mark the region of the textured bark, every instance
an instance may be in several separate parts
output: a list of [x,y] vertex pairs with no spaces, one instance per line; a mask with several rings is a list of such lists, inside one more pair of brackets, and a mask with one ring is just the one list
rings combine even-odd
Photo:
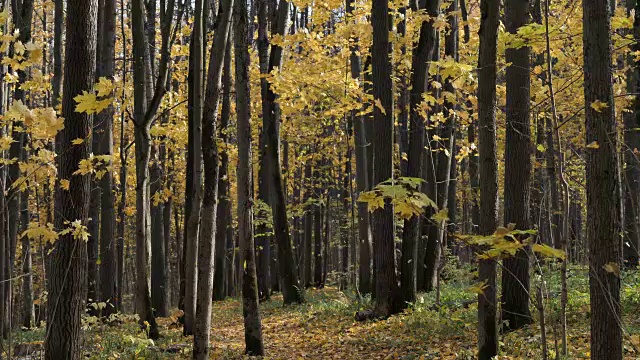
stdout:
[[305,209],[303,221],[304,225],[303,273],[303,277],[302,277],[305,288],[310,287],[312,282],[312,251],[313,231],[314,207],[311,203],[313,191],[312,186],[312,168],[311,161],[307,160],[305,167],[305,176],[307,188],[305,190],[305,198],[304,196]]
[[163,180],[164,176],[159,152],[159,146],[155,144],[152,147],[150,177],[151,215],[151,286],[152,306],[157,317],[165,317],[169,316],[168,287],[168,269],[166,259],[165,234],[164,201],[162,196],[159,201],[153,201],[155,194],[161,195],[164,190],[164,185]]
[[[434,54],[436,31],[431,21],[424,21],[421,25],[419,38],[413,51],[412,58],[411,88],[409,97],[410,117],[408,159],[406,177],[422,178],[423,174],[423,157],[425,150],[425,128],[426,120],[421,114],[419,105],[422,101],[422,96],[426,89],[429,67],[429,61]],[[401,273],[401,289],[403,300],[407,302],[414,302],[416,298],[418,263],[418,246],[420,234],[420,216],[414,216],[406,221],[405,219],[402,246]],[[431,1],[428,5],[428,13],[432,16],[437,16],[440,1]]]
[[[29,329],[35,324],[35,310],[33,302],[34,301],[32,267],[32,248],[30,240],[27,236],[22,236],[21,242],[22,256],[22,272],[23,276],[22,281],[22,317],[21,321],[22,327]],[[21,202],[21,232],[27,230],[30,220],[30,216],[28,203],[29,199],[29,190],[27,189],[22,193]],[[22,161],[27,161],[27,150],[23,151],[24,157]]]
[[[281,279],[283,298],[284,304],[300,303],[304,302],[304,295],[300,288],[298,277],[295,270],[292,246],[287,215],[285,194],[280,165],[280,134],[279,130],[280,114],[279,106],[276,102],[276,96],[269,83],[263,93],[263,121],[263,136],[266,136],[268,174],[267,178],[273,217],[273,224],[278,254],[278,272]],[[272,34],[284,36],[287,32],[290,3],[284,0],[279,3],[276,20],[272,27]],[[269,62],[269,72],[281,68],[283,56],[283,49],[278,45],[272,45]]]
[[255,251],[253,241],[253,211],[251,136],[250,117],[251,119],[249,69],[250,62],[249,49],[249,22],[247,14],[247,3],[243,1],[236,1],[234,5],[234,50],[235,57],[237,126],[238,148],[237,190],[238,198],[238,230],[241,256],[242,288],[242,296],[246,351],[248,355],[260,356],[264,355],[264,347],[262,337],[262,329],[258,306],[258,295],[255,264]]
[[133,41],[134,113],[134,132],[136,175],[136,229],[135,233],[136,245],[136,310],[140,318],[141,325],[147,328],[149,337],[157,338],[159,334],[152,308],[151,297],[150,271],[151,267],[151,224],[149,170],[151,145],[150,126],[150,121],[147,122],[148,100],[151,95],[147,93],[147,81],[151,81],[147,76],[146,67],[149,54],[144,29],[144,10],[142,0],[134,0],[131,4],[131,17]]
[[313,235],[314,240],[313,243],[313,256],[314,260],[313,275],[313,284],[316,288],[320,288],[322,284],[322,267],[323,263],[322,246],[322,235],[323,213],[323,206],[321,203],[323,189],[323,185],[320,179],[320,172],[319,167],[322,166],[317,164],[314,169],[313,176],[315,180],[315,197],[316,203],[314,206],[313,216],[314,220]]
[[[391,178],[393,166],[393,119],[392,72],[390,60],[388,56],[390,47],[389,39],[388,8],[388,0],[373,0],[371,21],[373,28],[373,40],[372,53],[379,55],[372,57],[372,70],[374,99],[382,104],[382,108],[374,107],[373,119],[376,125],[372,140],[376,144],[374,150],[375,167],[373,175],[374,179],[373,183],[378,184]],[[375,317],[387,317],[401,310],[402,302],[395,271],[396,265],[394,240],[393,207],[388,201],[382,209],[376,210],[373,214],[373,240],[376,276],[376,298],[374,311]]]
[[546,155],[547,173],[550,203],[549,204],[549,222],[551,239],[550,240],[554,247],[561,248],[561,219],[560,198],[560,194],[558,186],[558,181],[556,161],[556,148],[557,144],[555,144],[552,120],[546,117],[546,140],[547,144],[546,149]]
[[[70,183],[69,192],[57,186],[55,192],[55,216],[54,225],[58,232],[68,227],[64,220],[79,221],[81,225],[86,226],[88,215],[90,176],[73,175],[80,161],[89,157],[90,143],[79,145],[71,145],[72,140],[89,136],[92,125],[91,117],[87,114],[75,112],[73,98],[84,91],[90,91],[94,82],[96,47],[97,0],[68,0],[66,9],[67,19],[66,26],[67,32],[65,72],[62,115],[66,121],[65,128],[58,133],[56,140],[58,179],[69,179]],[[44,347],[46,360],[54,360],[65,359],[74,360],[82,358],[81,347],[82,334],[81,323],[85,300],[87,255],[85,241],[70,233],[60,237],[55,243],[51,254],[48,284],[49,300],[47,304],[48,311],[47,330]]]
[[605,271],[605,264],[612,264],[620,265],[621,247],[619,222],[620,218],[616,145],[616,125],[614,111],[611,64],[611,13],[607,6],[608,0],[583,1],[584,91],[586,105],[598,100],[608,105],[599,112],[589,106],[585,106],[586,138],[587,145],[597,140],[599,149],[586,149],[587,235],[589,249],[591,325],[591,356],[595,359],[622,359],[622,331],[620,321],[620,277],[614,273]]
[[[480,181],[480,208],[479,235],[490,235],[496,230],[498,219],[498,174],[496,132],[496,78],[497,38],[499,18],[499,0],[481,0],[481,21],[479,33],[480,41],[478,72],[478,110],[479,144],[478,148]],[[497,303],[496,270],[496,264],[493,259],[479,260],[479,281],[484,283],[484,291],[478,295],[478,360],[488,360],[497,355],[498,347],[497,319],[496,314]]]
[[226,289],[227,285],[231,282],[232,276],[228,272],[233,269],[233,263],[232,259],[233,253],[227,250],[228,244],[233,235],[231,231],[231,209],[229,171],[229,154],[226,147],[229,145],[229,127],[232,84],[231,79],[231,41],[231,35],[230,33],[225,53],[223,75],[222,79],[223,91],[222,108],[220,118],[219,138],[223,144],[219,155],[220,163],[218,186],[219,195],[218,214],[215,249],[215,263],[213,300],[223,300],[228,293]]
[[197,294],[197,272],[198,240],[202,199],[202,113],[203,109],[204,41],[203,29],[205,12],[202,0],[197,0],[195,4],[194,20],[190,51],[188,88],[189,92],[189,131],[187,173],[187,180],[185,208],[185,231],[184,240],[186,245],[183,255],[185,271],[184,312],[184,335],[193,334],[194,319]]
[[[116,311],[116,302],[117,276],[115,226],[115,213],[113,181],[113,174],[108,170],[98,182],[101,196],[100,233],[100,301],[108,304],[101,315],[108,317]],[[104,0],[102,11],[101,21],[98,31],[101,35],[99,44],[101,48],[99,52],[100,58],[97,62],[97,77],[113,78],[115,70],[115,49],[116,35],[115,31],[116,17],[115,0]],[[95,117],[96,132],[94,136],[98,137],[97,155],[113,156],[113,123],[114,109],[112,105]]]
[[[640,109],[640,101],[636,95],[629,111],[622,112],[625,129],[624,134],[624,159],[625,163],[624,172],[624,217],[624,239],[623,256],[626,267],[637,266],[639,258],[640,237],[638,211],[638,207],[640,199],[640,164],[634,151],[640,148]],[[628,94],[636,94],[640,85],[640,71],[632,55],[628,53],[626,60],[629,67],[627,71],[627,84],[626,89]],[[634,51],[640,50],[638,43],[640,39],[640,5],[637,1],[627,0],[627,13],[635,12],[634,19],[633,37],[636,42],[632,47]]]
[[198,247],[198,292],[197,298],[193,359],[209,359],[209,354],[214,273],[214,258],[216,234],[216,226],[218,202],[218,150],[216,126],[222,87],[222,76],[229,31],[230,31],[233,0],[222,0],[218,20],[216,21],[217,27],[210,55],[203,115],[203,138],[202,147],[204,167],[204,190],[202,206],[202,214]]
[[[8,211],[8,244],[9,248],[8,255],[8,279],[13,276],[19,230],[27,229],[25,225],[21,223],[21,214],[26,211],[28,220],[28,201],[23,201],[21,197],[28,197],[28,193],[20,193],[19,184],[15,184],[21,175],[18,161],[8,165],[7,199]],[[11,13],[14,26],[19,32],[17,40],[25,44],[31,41],[33,6],[33,0],[11,1]],[[13,121],[11,136],[14,141],[10,144],[9,153],[9,159],[24,159],[27,140],[27,134],[19,129],[24,127],[23,121]],[[27,79],[27,74],[24,69],[17,70],[18,80],[14,87],[13,100],[27,104],[26,92],[20,87]],[[5,286],[5,307],[11,310],[13,295],[13,286]],[[9,325],[8,321],[5,326]]]
[[[516,229],[525,230],[530,229],[529,206],[531,179],[531,142],[529,109],[530,99],[530,79],[529,46],[517,49],[511,48],[506,50],[506,61],[512,64],[507,68],[506,79],[507,102],[506,109],[505,173],[504,199],[504,224],[514,223]],[[506,321],[504,329],[509,330],[519,329],[533,321],[529,308],[529,249],[520,249],[515,255],[504,260],[502,274],[502,293],[501,302],[502,320]],[[519,28],[529,23],[529,0],[507,0],[505,4],[506,30],[515,35]]]

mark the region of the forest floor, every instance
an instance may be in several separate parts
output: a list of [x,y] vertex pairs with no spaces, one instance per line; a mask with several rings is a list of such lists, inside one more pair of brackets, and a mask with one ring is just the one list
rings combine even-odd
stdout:
[[[261,304],[261,311],[266,359],[474,359],[476,343],[476,315],[475,294],[469,289],[473,287],[473,273],[464,267],[451,267],[446,277],[456,281],[443,281],[440,308],[435,308],[435,294],[421,294],[418,303],[401,314],[382,321],[356,322],[354,313],[369,306],[368,299],[359,300],[351,294],[342,292],[333,287],[307,291],[308,304],[282,308],[281,295]],[[147,340],[133,319],[124,318],[122,323],[114,326],[88,322],[85,343],[87,359],[177,359],[190,358],[191,337],[185,338],[175,316],[159,319],[162,338],[154,342]],[[588,281],[584,267],[572,267],[569,273],[569,302],[568,307],[569,359],[589,359],[589,322]],[[212,359],[243,359],[244,341],[241,301],[237,298],[214,303],[212,330]],[[625,359],[640,359],[640,319],[637,315],[640,310],[640,278],[636,272],[623,274],[622,306],[624,313],[625,343]],[[538,313],[532,305],[532,313],[537,321],[532,325],[501,337],[501,359],[543,359]],[[555,359],[556,349],[560,346],[559,327],[551,325],[557,321],[559,285],[558,270],[544,270],[548,293],[545,305],[549,359]],[[41,345],[43,330],[13,333],[14,350],[24,351],[26,344]],[[541,276],[533,276],[532,282],[533,287],[541,283]]]

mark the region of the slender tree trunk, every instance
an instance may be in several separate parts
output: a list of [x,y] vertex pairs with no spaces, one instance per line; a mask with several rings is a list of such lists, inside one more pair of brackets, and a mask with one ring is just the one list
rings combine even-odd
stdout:
[[[635,149],[640,149],[640,110],[640,101],[636,94],[631,109],[622,113],[625,128],[624,135],[624,159],[625,163],[624,172],[625,197],[624,210],[624,236],[623,258],[627,267],[634,267],[638,265],[639,258],[640,236],[638,209],[640,198],[640,163],[636,154],[634,153]],[[629,68],[627,72],[627,94],[637,93],[640,83],[640,71],[633,57],[630,53],[626,58]],[[632,47],[634,51],[640,50],[640,14],[640,5],[637,1],[627,0],[627,13],[635,12],[634,19],[633,37],[636,42]]]
[[[529,110],[530,96],[530,78],[529,47],[524,46],[517,49],[511,48],[506,50],[506,61],[512,65],[507,68],[506,81],[507,96],[505,153],[504,224],[515,224],[515,229],[526,230],[530,229],[529,206],[531,179],[531,143]],[[516,252],[515,256],[506,258],[503,263],[501,308],[503,321],[507,320],[505,330],[515,330],[533,322],[529,308],[529,250],[525,248]],[[529,17],[529,0],[510,0],[505,2],[506,28],[511,34],[516,34],[520,27],[527,25]]]
[[152,147],[152,162],[150,171],[151,221],[151,245],[152,249],[151,270],[151,284],[152,306],[157,316],[162,317],[169,317],[168,286],[168,269],[166,259],[165,234],[164,233],[165,228],[164,209],[165,205],[163,196],[164,186],[163,180],[164,176],[160,156],[159,146],[155,144]]
[[149,55],[144,30],[144,6],[141,0],[134,0],[131,4],[131,16],[133,39],[133,49],[134,105],[134,131],[136,174],[136,229],[135,233],[136,243],[136,309],[140,317],[140,323],[145,326],[149,337],[153,339],[157,338],[159,334],[152,308],[151,297],[150,271],[151,267],[151,200],[150,195],[149,172],[151,145],[150,124],[147,120],[148,102],[150,94],[147,94],[147,75],[146,70],[147,60]]
[[313,188],[312,175],[312,169],[311,160],[307,160],[305,167],[305,176],[307,187],[305,190],[305,210],[303,222],[304,222],[304,259],[303,264],[304,268],[303,273],[303,282],[306,289],[312,285],[312,252],[313,230],[314,209],[314,205],[311,204]]
[[[68,179],[71,183],[68,191],[55,186],[55,227],[59,232],[70,226],[64,222],[69,219],[79,220],[79,226],[86,226],[88,218],[89,192],[90,176],[74,175],[80,161],[89,157],[90,143],[79,145],[72,145],[73,139],[89,137],[92,126],[91,115],[75,112],[75,102],[73,98],[84,91],[90,91],[94,82],[96,47],[97,0],[67,0],[66,12],[67,16],[66,56],[62,115],[66,121],[65,128],[58,133],[56,140],[58,179]],[[45,360],[64,359],[74,360],[82,358],[81,347],[82,336],[81,319],[84,308],[87,258],[86,245],[83,239],[70,233],[62,236],[56,241],[51,254],[48,288],[48,315],[45,342]]]
[[[304,296],[300,288],[298,277],[295,271],[294,260],[286,209],[286,201],[280,162],[280,133],[279,129],[280,115],[279,106],[276,102],[276,96],[269,83],[262,92],[263,110],[263,134],[267,148],[267,185],[270,195],[270,203],[273,215],[273,224],[278,254],[278,272],[282,282],[283,302],[287,304],[304,302]],[[283,36],[287,33],[287,25],[289,14],[290,3],[286,1],[280,1],[277,10],[277,16],[272,27],[272,34]],[[273,44],[271,48],[269,63],[269,72],[281,68],[283,59],[283,50],[281,46]]]
[[[115,218],[115,211],[113,181],[113,175],[111,171],[107,171],[98,182],[101,194],[100,235],[100,300],[108,304],[101,314],[107,317],[116,312],[116,290],[118,286],[116,257]],[[100,58],[97,62],[97,72],[99,77],[113,78],[115,71],[115,49],[116,35],[115,31],[116,19],[115,0],[103,0],[102,21],[99,25],[101,51],[99,51]],[[95,117],[97,131],[94,135],[99,137],[96,155],[113,156],[113,123],[114,109],[112,105]],[[112,164],[112,160],[107,165]]]
[[[499,17],[499,0],[481,0],[480,48],[478,69],[478,108],[480,183],[480,210],[479,235],[490,235],[496,230],[498,219],[498,176],[496,136],[496,78],[497,40]],[[478,297],[478,356],[479,360],[488,360],[497,355],[498,347],[497,319],[496,314],[497,307],[496,266],[495,259],[479,260],[479,281],[483,283],[483,291]]]
[[202,208],[202,213],[198,249],[198,296],[196,308],[196,315],[193,359],[208,359],[209,355],[214,269],[217,212],[218,202],[218,150],[216,126],[222,87],[222,76],[226,49],[231,23],[233,0],[224,0],[221,4],[220,16],[217,20],[217,31],[212,46],[207,77],[206,98],[204,103],[203,120],[203,140],[202,145],[204,168],[204,190]]
[[[419,104],[423,101],[422,96],[426,89],[429,67],[429,62],[425,59],[431,59],[434,54],[436,31],[431,21],[422,21],[419,38],[412,54],[411,88],[409,98],[410,114],[409,143],[407,169],[406,176],[420,179],[423,175],[423,155],[425,151],[425,119],[421,114]],[[418,267],[418,245],[420,241],[420,216],[414,216],[406,221],[405,219],[402,246],[401,273],[401,289],[403,300],[411,303],[415,301],[417,288],[417,270],[424,271]],[[432,16],[437,16],[440,0],[429,2],[427,11]]]
[[199,231],[202,197],[202,113],[203,109],[204,39],[203,29],[205,13],[203,4],[203,0],[197,0],[195,4],[195,10],[189,62],[189,133],[187,182],[188,181],[185,205],[185,231],[184,240],[186,244],[183,256],[185,270],[184,315],[184,335],[194,334],[194,321],[197,293],[197,266]]
[[229,231],[231,228],[231,219],[230,214],[231,208],[229,174],[229,154],[227,148],[230,144],[229,139],[229,121],[231,116],[230,107],[232,86],[231,71],[231,35],[230,33],[225,53],[223,76],[222,79],[223,91],[222,108],[220,118],[220,122],[219,137],[223,144],[221,148],[220,157],[220,165],[218,185],[219,193],[218,215],[215,245],[215,268],[213,298],[215,300],[223,300],[228,293],[226,289],[231,278],[228,271],[233,269],[232,253],[227,250],[228,243],[233,234]]
[[[586,129],[586,143],[591,145],[595,140],[600,146],[596,149],[586,149],[587,234],[589,250],[591,322],[591,356],[595,359],[622,359],[622,339],[620,299],[620,283],[619,272],[606,270],[620,268],[621,248],[619,222],[620,212],[618,199],[616,127],[613,96],[611,64],[611,12],[607,10],[607,0],[583,1],[583,36],[585,77],[584,82]],[[596,101],[600,101],[608,105],[598,111],[590,105]]]
[[238,229],[241,255],[242,289],[246,352],[248,355],[259,356],[264,355],[264,347],[262,339],[262,329],[258,306],[258,296],[255,263],[255,251],[253,241],[253,204],[251,154],[251,124],[249,68],[250,63],[249,48],[249,23],[247,13],[247,3],[243,1],[236,1],[234,7],[234,37],[235,42],[234,49],[235,56],[237,125],[238,151],[237,191],[238,197]]

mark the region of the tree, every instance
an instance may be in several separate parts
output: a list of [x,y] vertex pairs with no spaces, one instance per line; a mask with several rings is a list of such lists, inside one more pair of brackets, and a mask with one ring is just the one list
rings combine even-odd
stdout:
[[216,224],[218,201],[218,175],[219,170],[218,161],[218,150],[216,126],[222,86],[222,77],[224,61],[231,21],[233,0],[225,0],[221,5],[217,23],[217,29],[212,46],[207,77],[206,97],[203,112],[202,147],[204,167],[204,188],[200,232],[198,242],[198,286],[194,340],[194,350],[193,357],[197,359],[209,359],[209,354],[213,285],[214,277],[214,260],[216,233]]
[[[504,224],[515,224],[515,229],[526,230],[530,229],[529,206],[531,179],[531,144],[529,107],[530,99],[530,78],[529,47],[523,46],[519,48],[506,48],[506,61],[511,64],[507,69],[506,80],[507,98],[505,155]],[[502,294],[501,301],[502,319],[506,321],[506,329],[518,329],[532,322],[529,306],[529,249],[521,249],[514,256],[504,259],[502,274]],[[515,35],[518,30],[529,22],[529,0],[510,0],[505,2],[506,30]]]
[[202,0],[195,1],[193,29],[190,47],[188,84],[189,94],[189,132],[187,170],[187,182],[185,200],[185,215],[183,263],[185,278],[184,282],[185,290],[183,295],[184,299],[184,335],[189,335],[193,333],[193,329],[197,294],[197,260],[199,225],[202,202],[202,152],[201,148],[202,138],[202,129],[203,94],[204,88],[203,84],[204,68],[203,62],[204,54],[204,27],[205,8]]
[[66,9],[67,17],[66,26],[67,34],[65,67],[64,65],[63,110],[62,115],[65,119],[65,127],[56,137],[58,184],[62,180],[69,180],[69,191],[56,186],[55,195],[55,228],[60,232],[66,229],[70,230],[58,238],[51,254],[48,288],[49,295],[47,327],[45,341],[45,359],[82,359],[81,344],[82,339],[81,316],[83,312],[87,280],[86,276],[87,252],[85,240],[89,201],[89,175],[73,174],[78,170],[80,161],[89,158],[90,141],[79,145],[71,144],[74,139],[85,139],[89,137],[92,125],[91,116],[86,113],[75,112],[75,97],[85,91],[91,91],[94,81],[96,49],[97,0],[68,0]]
[[[412,58],[411,88],[409,97],[410,115],[409,140],[407,170],[407,177],[421,178],[427,169],[423,169],[423,155],[425,151],[425,132],[426,120],[421,113],[419,105],[422,101],[423,94],[426,90],[429,68],[429,61],[432,57],[435,49],[436,30],[431,20],[427,20],[422,22],[417,43],[413,51]],[[416,215],[405,221],[402,245],[401,274],[401,281],[403,300],[407,302],[414,302],[416,298],[418,262],[418,247],[420,232],[420,217]],[[428,13],[432,16],[437,16],[440,1],[430,1],[428,7]],[[419,11],[416,7],[413,11]]]
[[264,356],[264,350],[261,323],[258,306],[258,295],[255,262],[255,251],[253,237],[253,207],[254,207],[252,186],[251,153],[251,124],[249,68],[250,63],[249,48],[249,27],[247,3],[243,1],[235,1],[234,8],[234,38],[236,85],[237,128],[238,146],[238,165],[237,192],[238,230],[241,258],[243,310],[245,333],[246,354],[256,356]]
[[[478,149],[480,184],[479,235],[490,235],[496,230],[498,219],[498,173],[496,135],[496,80],[497,40],[499,17],[499,0],[481,0],[480,6],[481,14],[481,21],[479,33],[480,41],[478,63],[478,125],[479,145]],[[478,278],[483,285],[483,290],[478,296],[478,359],[483,360],[488,360],[497,355],[498,347],[497,321],[496,312],[497,305],[496,286],[496,264],[494,259],[479,260]]]
[[598,143],[598,147],[593,146],[586,149],[587,236],[589,247],[589,273],[591,317],[591,357],[598,359],[622,359],[622,332],[620,320],[620,270],[621,247],[619,222],[620,216],[618,184],[616,126],[614,111],[611,64],[611,13],[608,0],[583,1],[584,90],[585,106],[586,144]]
[[[100,301],[110,304],[104,309],[103,316],[108,316],[115,312],[116,287],[121,286],[117,283],[116,270],[115,203],[113,185],[113,176],[111,171],[107,171],[98,182],[101,194],[100,235]],[[98,30],[101,34],[100,39],[100,58],[97,62],[97,77],[105,77],[112,80],[115,73],[115,55],[116,35],[115,31],[116,17],[115,0],[103,0],[104,4],[102,10],[101,22]],[[95,117],[96,127],[96,133],[93,135],[99,137],[97,155],[113,156],[113,119],[115,111],[114,106],[110,106]],[[113,158],[109,161],[113,164]]]
[[[372,69],[374,101],[377,105],[373,108],[373,119],[376,124],[372,140],[375,144],[374,151],[375,166],[373,183],[378,184],[391,178],[393,165],[393,108],[392,89],[390,52],[388,14],[388,0],[373,0],[371,21],[373,28],[373,40],[372,53],[378,55],[372,57]],[[394,237],[394,220],[393,207],[388,200],[384,207],[373,212],[373,237],[376,297],[375,306],[373,312],[374,317],[386,317],[401,311],[402,303],[395,271],[396,267]]]

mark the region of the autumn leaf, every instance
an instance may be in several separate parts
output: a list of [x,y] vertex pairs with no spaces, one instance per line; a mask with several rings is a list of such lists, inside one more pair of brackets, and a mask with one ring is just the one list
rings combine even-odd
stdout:
[[615,262],[609,262],[603,266],[603,268],[606,272],[611,273],[617,276],[618,278],[620,275],[621,270],[619,264]]
[[565,259],[566,255],[564,251],[542,244],[533,244],[532,246],[532,250],[537,253],[538,253],[543,256],[551,258]]
[[609,107],[607,103],[603,102],[600,100],[596,100],[590,104],[590,107],[596,111],[597,112],[601,112],[605,109]]
[[379,99],[375,99],[375,103],[374,101],[376,108],[378,108],[382,113],[382,114],[386,115],[386,111],[381,102]]
[[84,143],[84,139],[80,138],[79,138],[72,140],[72,144],[75,145],[79,145]]
[[600,147],[598,142],[596,141],[594,141],[592,142],[586,146],[586,148],[593,149],[599,149],[599,147]]

